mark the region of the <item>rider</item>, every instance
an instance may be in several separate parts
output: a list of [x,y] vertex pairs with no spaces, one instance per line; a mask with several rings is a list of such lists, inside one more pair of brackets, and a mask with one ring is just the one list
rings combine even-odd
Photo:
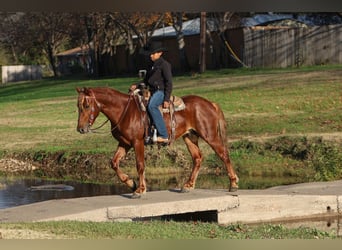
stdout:
[[[158,135],[157,142],[162,143],[168,143],[169,139],[168,132],[162,115],[159,109],[159,105],[163,105],[163,108],[169,108],[170,104],[170,98],[173,86],[172,81],[172,76],[171,67],[170,63],[165,60],[162,56],[167,49],[163,47],[158,43],[152,43],[148,51],[149,56],[153,63],[152,68],[148,70],[145,77],[143,81],[146,85],[148,85],[151,92],[151,96],[148,105],[148,111],[157,130]],[[130,89],[133,90],[138,86],[132,85]]]

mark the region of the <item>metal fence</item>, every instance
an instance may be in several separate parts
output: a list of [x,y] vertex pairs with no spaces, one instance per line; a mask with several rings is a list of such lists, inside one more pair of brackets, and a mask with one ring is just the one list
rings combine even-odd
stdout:
[[265,28],[244,28],[243,32],[244,36],[244,45],[242,51],[242,57],[245,64],[251,67],[278,67],[301,66],[329,64],[342,64],[342,25],[328,25],[326,26],[318,26],[303,28],[278,28],[278,29],[263,27]]
[[33,80],[37,80],[42,78],[42,70],[41,66],[37,65],[15,65],[11,66],[1,66],[2,83],[14,82],[21,81]]

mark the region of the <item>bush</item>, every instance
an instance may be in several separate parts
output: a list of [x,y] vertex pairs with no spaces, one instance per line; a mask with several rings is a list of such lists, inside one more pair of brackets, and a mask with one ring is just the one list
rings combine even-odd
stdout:
[[273,152],[281,154],[284,157],[289,157],[298,161],[303,162],[304,165],[315,172],[314,180],[319,181],[328,181],[340,179],[342,178],[342,147],[341,142],[337,143],[326,141],[324,141],[322,137],[315,137],[309,138],[305,137],[297,137],[284,136],[269,140],[263,143],[258,143],[245,140],[240,141],[233,144],[232,147],[235,150],[244,150],[248,153],[266,154],[266,152]]
[[315,179],[321,181],[325,181],[334,180],[342,178],[342,154],[341,145],[337,145],[324,143],[320,144],[315,143],[310,146],[310,153],[308,159],[308,165],[316,171]]
[[306,137],[294,137],[284,136],[269,141],[265,143],[265,150],[275,151],[280,153],[280,154],[284,156],[288,156],[298,160],[303,160],[307,159],[309,153],[310,143]]

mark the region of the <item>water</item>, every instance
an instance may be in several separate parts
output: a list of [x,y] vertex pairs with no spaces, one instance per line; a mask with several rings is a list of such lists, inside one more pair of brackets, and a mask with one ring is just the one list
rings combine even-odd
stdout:
[[[110,185],[86,183],[82,183],[73,181],[52,181],[40,179],[34,179],[8,177],[0,177],[0,209],[24,205],[47,200],[86,197],[105,195],[118,195],[133,192],[124,184],[118,181],[116,184]],[[189,174],[187,171],[183,173],[150,175],[146,176],[148,191],[166,190],[172,188],[179,188],[184,184],[187,179]],[[198,188],[221,189],[229,189],[229,182],[228,178],[225,174],[221,175],[209,174],[204,173],[199,175],[197,180],[196,187]],[[248,179],[239,183],[241,189],[249,189],[251,186],[250,182],[253,183],[252,188],[264,188],[265,183],[268,183],[267,178],[263,177],[264,178],[255,178],[249,182]],[[43,185],[58,185],[60,184],[66,185],[70,187],[65,189],[57,188],[55,190],[47,189],[34,189],[30,188]],[[284,180],[280,183],[284,184]]]
[[[338,237],[342,237],[342,219],[340,216],[335,214],[336,215],[330,215],[314,216],[311,218],[306,218],[293,220],[293,219],[288,220],[284,220],[276,222],[269,222],[266,224],[280,225],[290,229],[301,228],[307,228],[316,229],[325,232],[329,233],[334,234]],[[257,225],[264,224],[266,223],[256,223],[253,225]]]
[[[16,177],[0,177],[0,209],[8,208],[23,205],[54,199],[61,199],[109,195],[117,195],[131,193],[132,191],[124,184],[120,182],[111,185],[87,183],[76,182],[74,181],[55,181],[40,179],[32,179]],[[184,176],[170,175],[160,175],[156,176],[149,176],[146,180],[148,184],[148,191],[165,190],[171,188],[180,187],[181,183],[184,183]],[[49,185],[57,185],[56,188],[45,188]],[[36,187],[42,186],[43,185],[46,187],[42,189]],[[64,185],[65,188],[61,188],[59,185]]]
[[[0,209],[1,209],[43,201],[54,199],[60,199],[71,198],[86,197],[104,195],[114,195],[126,193],[132,192],[123,184],[111,185],[105,185],[86,183],[71,182],[65,181],[64,182],[58,181],[50,181],[38,179],[32,179],[10,178],[0,177]],[[61,184],[66,185],[64,189],[58,187],[54,189],[39,189],[31,188],[43,185],[58,185]]]

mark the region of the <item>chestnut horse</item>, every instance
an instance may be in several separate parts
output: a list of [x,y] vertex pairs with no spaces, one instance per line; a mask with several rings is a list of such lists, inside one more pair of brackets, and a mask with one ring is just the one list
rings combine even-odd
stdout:
[[[78,119],[77,131],[84,134],[92,131],[91,127],[101,111],[108,118],[111,123],[111,131],[112,135],[118,142],[118,146],[111,161],[111,165],[120,180],[127,185],[133,190],[132,198],[138,198],[146,192],[144,152],[144,140],[146,128],[146,112],[142,111],[137,100],[137,95],[123,93],[108,87],[97,87],[93,88],[77,88],[78,96],[78,110],[79,114]],[[238,178],[232,166],[229,156],[229,152],[227,147],[226,128],[226,124],[223,113],[218,105],[201,97],[192,95],[182,97],[186,109],[174,112],[175,119],[176,123],[174,131],[174,139],[182,137],[192,157],[193,162],[193,166],[191,174],[189,178],[182,188],[181,192],[187,192],[194,188],[201,164],[202,160],[202,154],[198,145],[198,139],[201,138],[208,143],[223,162],[227,170],[230,181],[229,191],[236,191],[238,188]],[[136,167],[139,177],[139,184],[137,187],[133,180],[119,168],[119,162],[132,147],[135,151]],[[163,114],[169,134],[171,134],[170,117],[169,113]]]

